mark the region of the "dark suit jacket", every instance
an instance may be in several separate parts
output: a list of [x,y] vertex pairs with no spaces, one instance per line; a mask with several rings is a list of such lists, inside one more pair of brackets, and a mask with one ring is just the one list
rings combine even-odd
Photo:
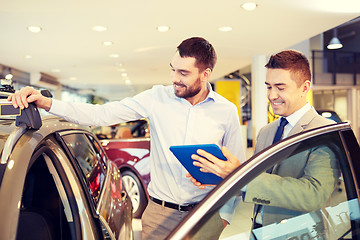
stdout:
[[[303,213],[318,210],[325,204],[333,191],[336,183],[339,177],[339,172],[335,156],[332,150],[326,146],[319,146],[299,153],[286,159],[274,167],[272,174],[264,173],[248,184],[244,201],[264,204],[263,215],[263,225],[266,225],[299,215]],[[333,121],[318,115],[315,109],[311,108],[298,122],[291,131],[289,136],[307,130],[334,123]],[[255,150],[256,153],[271,145],[278,125],[278,119],[261,129],[258,135]],[[255,205],[255,213],[258,205]]]

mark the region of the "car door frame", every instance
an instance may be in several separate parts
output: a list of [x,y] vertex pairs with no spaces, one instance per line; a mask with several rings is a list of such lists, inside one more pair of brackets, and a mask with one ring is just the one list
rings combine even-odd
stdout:
[[360,169],[360,152],[359,145],[352,131],[349,123],[340,123],[318,128],[303,132],[287,138],[275,144],[270,146],[252,157],[235,170],[211,191],[189,215],[170,233],[166,239],[186,239],[188,234],[194,229],[198,229],[201,227],[200,223],[207,214],[225,204],[235,193],[230,189],[241,189],[262,172],[274,165],[281,160],[273,158],[271,157],[286,148],[290,150],[300,142],[313,137],[332,132],[337,132],[339,135],[347,156],[352,173],[353,180],[357,194],[358,200],[360,195],[359,186],[360,181],[359,177],[356,173],[355,169]]

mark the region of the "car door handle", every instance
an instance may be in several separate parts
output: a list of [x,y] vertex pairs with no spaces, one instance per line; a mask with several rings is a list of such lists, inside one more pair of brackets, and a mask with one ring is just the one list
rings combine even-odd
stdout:
[[127,192],[124,190],[122,190],[121,193],[121,200],[124,201],[126,200],[127,196]]

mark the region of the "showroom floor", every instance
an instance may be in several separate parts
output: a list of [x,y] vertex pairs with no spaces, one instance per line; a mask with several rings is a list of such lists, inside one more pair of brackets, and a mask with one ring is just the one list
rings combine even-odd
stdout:
[[[232,219],[232,224],[227,227],[223,232],[220,238],[220,239],[225,240],[231,240],[235,238],[233,238],[234,232],[238,234],[239,232],[239,227],[240,225],[242,229],[250,229],[252,212],[253,210],[253,206],[248,206],[252,204],[248,203],[243,203],[238,205],[238,207],[235,212],[233,220]],[[134,240],[141,240],[141,220],[139,219],[133,219]],[[248,236],[241,236],[245,238],[242,239],[248,239]],[[247,231],[242,233],[243,234],[248,235]],[[235,236],[239,237],[239,234]]]
[[134,217],[133,222],[133,228],[134,236],[134,240],[141,240],[141,228],[142,230],[141,223],[141,219],[135,219]]

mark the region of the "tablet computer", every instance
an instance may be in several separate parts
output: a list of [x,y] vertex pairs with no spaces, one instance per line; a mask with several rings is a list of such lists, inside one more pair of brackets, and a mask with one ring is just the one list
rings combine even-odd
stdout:
[[196,154],[197,149],[201,149],[212,154],[213,155],[222,160],[227,160],[222,153],[220,148],[215,144],[201,144],[199,145],[186,145],[170,146],[170,150],[191,175],[193,177],[199,182],[203,184],[218,184],[222,179],[222,178],[212,173],[201,172],[199,167],[193,165],[193,161],[196,161],[191,158],[191,154]]

